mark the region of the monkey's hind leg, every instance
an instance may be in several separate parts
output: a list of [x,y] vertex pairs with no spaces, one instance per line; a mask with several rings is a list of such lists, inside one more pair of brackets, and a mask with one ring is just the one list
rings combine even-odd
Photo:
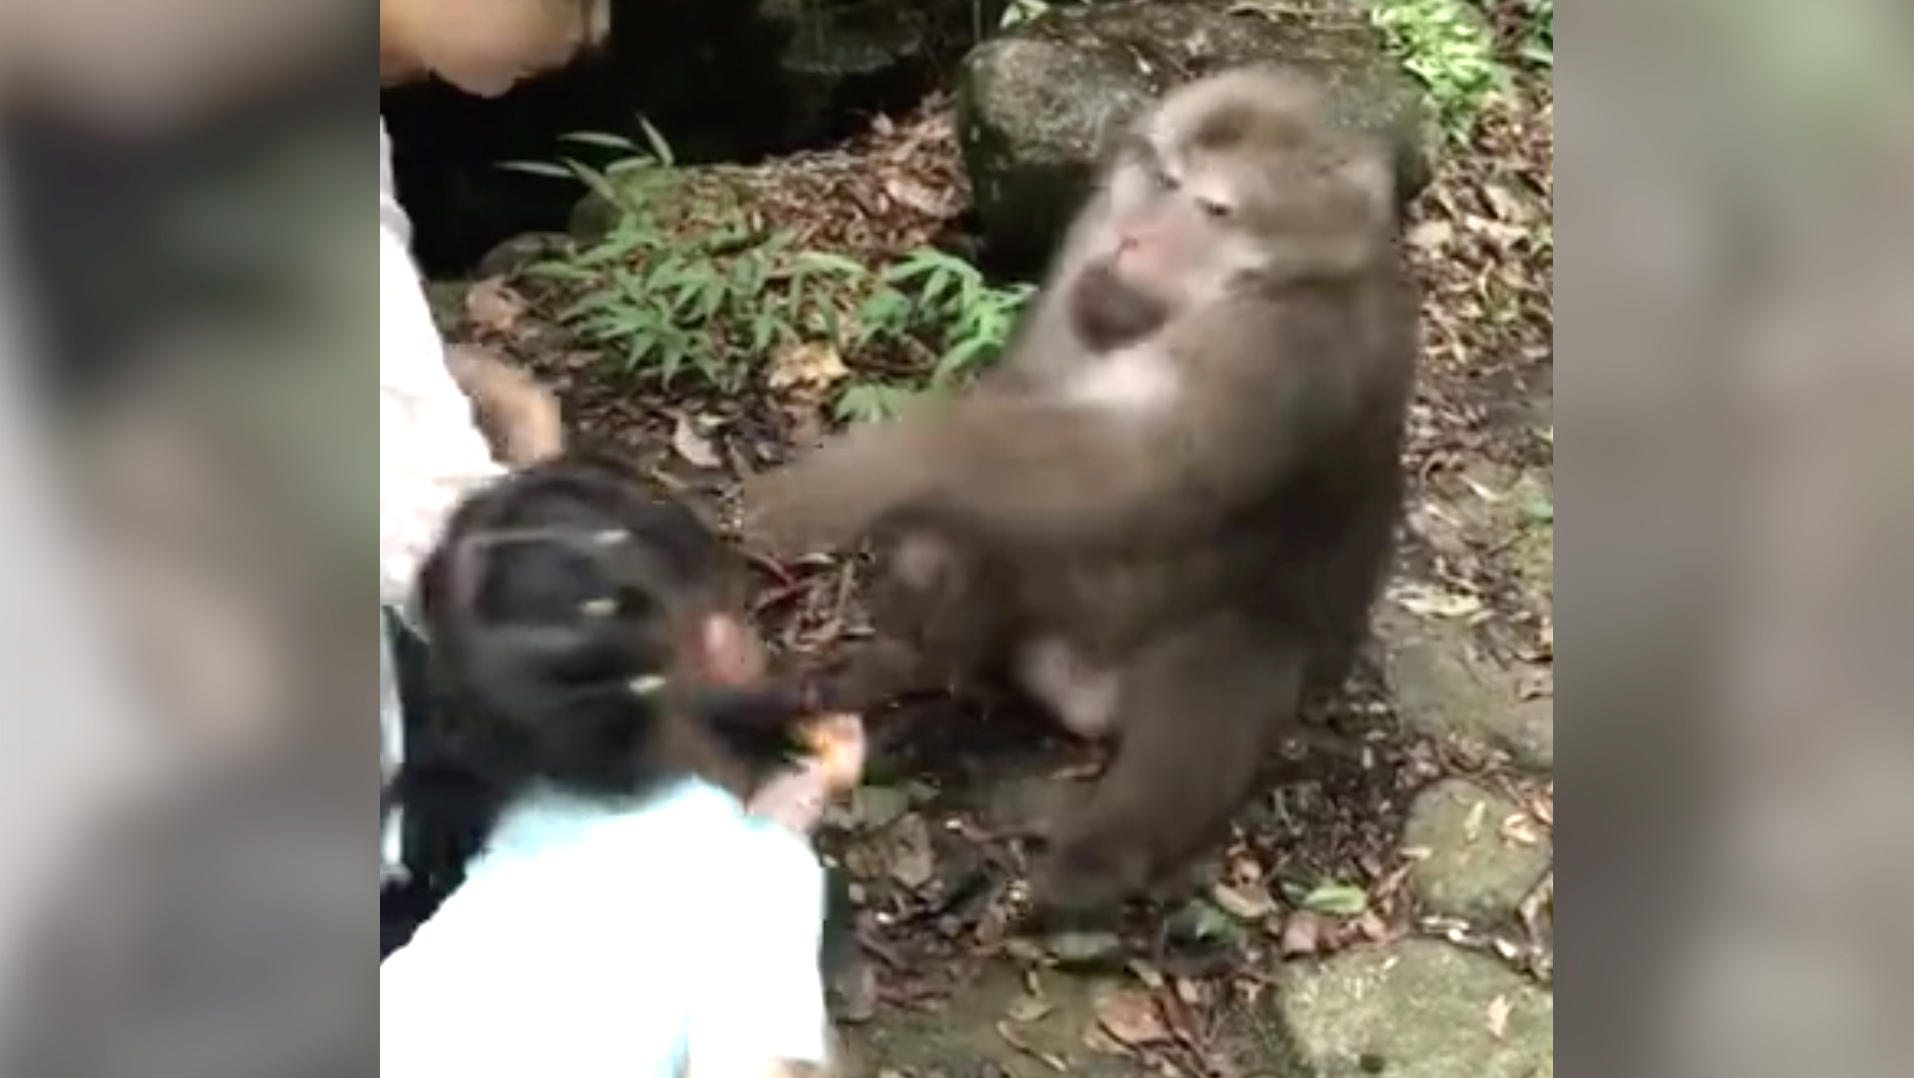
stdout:
[[1144,892],[1225,836],[1232,817],[1255,793],[1260,767],[1298,715],[1303,691],[1304,651],[1299,643],[1225,619],[1175,636],[1142,653],[1124,672],[1115,721],[1119,746],[1112,762],[1084,800],[1062,813],[1051,830],[1048,854],[1033,873],[1032,890],[1037,906],[1059,912],[1098,911]]

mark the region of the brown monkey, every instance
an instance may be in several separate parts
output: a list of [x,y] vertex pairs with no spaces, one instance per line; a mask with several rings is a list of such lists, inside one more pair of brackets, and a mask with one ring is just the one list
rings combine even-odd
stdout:
[[990,628],[955,665],[1006,670],[1078,733],[1120,740],[1112,766],[1082,804],[1056,820],[1033,885],[1039,902],[1064,909],[1103,905],[1150,885],[1213,842],[1254,789],[1260,763],[1294,718],[1307,689],[1339,682],[1366,632],[1368,612],[1387,570],[1403,489],[1399,459],[1417,349],[1415,296],[1401,256],[1393,153],[1382,141],[1332,124],[1321,89],[1296,73],[1262,68],[1230,71],[1178,88],[1134,125],[1066,241],[1048,281],[1002,364],[960,398],[886,424],[855,429],[782,470],[751,480],[745,496],[759,531],[781,546],[842,542],[893,525],[888,587],[932,605],[983,604],[954,617],[942,608],[881,630],[903,652],[931,618]]
[[446,364],[457,386],[474,404],[480,429],[503,465],[518,468],[559,455],[565,445],[561,409],[555,396],[526,372],[510,364],[491,351],[471,345],[453,345],[446,350]]

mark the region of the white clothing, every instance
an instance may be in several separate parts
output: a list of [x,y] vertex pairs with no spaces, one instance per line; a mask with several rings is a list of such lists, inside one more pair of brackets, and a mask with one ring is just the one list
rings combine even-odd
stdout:
[[382,604],[402,606],[408,601],[417,569],[430,550],[447,515],[463,493],[501,473],[478,426],[473,405],[455,383],[445,361],[445,345],[436,328],[419,273],[407,245],[410,229],[392,186],[389,140],[381,123],[380,262],[380,449],[381,501],[380,596]]
[[507,810],[462,884],[380,969],[381,1078],[454,1075],[561,1075],[572,1078],[680,1078],[689,1055],[690,1073],[708,1078],[763,1078],[773,1061],[825,1064],[829,1039],[819,958],[824,899],[823,867],[800,836],[752,815],[729,793],[692,780],[651,800],[607,803],[541,791]]
[[[436,329],[422,281],[409,249],[410,224],[396,197],[389,138],[380,122],[380,539],[379,564],[381,605],[404,609],[410,601],[415,575],[437,539],[446,518],[464,493],[501,473],[476,422],[474,407],[454,381],[445,362],[445,343]],[[380,707],[382,775],[389,781],[403,757],[403,731],[396,679],[391,668],[389,632],[382,618]],[[401,874],[399,813],[394,811],[382,826],[382,880]]]

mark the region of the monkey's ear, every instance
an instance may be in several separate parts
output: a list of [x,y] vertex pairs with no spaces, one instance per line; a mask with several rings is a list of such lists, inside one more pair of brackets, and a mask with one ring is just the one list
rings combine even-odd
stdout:
[[1097,175],[1103,175],[1116,164],[1129,144],[1143,134],[1142,125],[1147,114],[1147,102],[1140,101],[1133,104],[1116,104],[1101,113],[1092,142],[1092,157]]
[[1364,147],[1347,155],[1337,170],[1342,187],[1351,203],[1349,210],[1352,221],[1361,221],[1365,231],[1396,219],[1398,203],[1398,182],[1396,163],[1392,155]]
[[1318,193],[1307,234],[1281,238],[1271,246],[1265,278],[1277,284],[1304,279],[1335,281],[1362,275],[1390,256],[1389,245],[1399,232],[1393,159],[1365,148],[1342,156],[1331,163],[1326,190]]

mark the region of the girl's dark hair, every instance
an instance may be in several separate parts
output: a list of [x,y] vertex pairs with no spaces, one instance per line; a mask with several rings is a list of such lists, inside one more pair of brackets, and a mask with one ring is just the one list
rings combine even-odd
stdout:
[[673,663],[706,613],[735,610],[734,565],[721,540],[681,503],[647,494],[636,471],[609,455],[570,453],[512,474],[471,496],[454,511],[439,545],[420,572],[419,611],[428,647],[428,720],[394,786],[398,800],[456,820],[466,847],[481,841],[507,803],[533,781],[591,797],[640,794],[687,767],[662,744],[668,721],[682,721],[746,764],[764,765],[796,755],[795,724],[807,709],[799,693],[775,688],[684,684]]

